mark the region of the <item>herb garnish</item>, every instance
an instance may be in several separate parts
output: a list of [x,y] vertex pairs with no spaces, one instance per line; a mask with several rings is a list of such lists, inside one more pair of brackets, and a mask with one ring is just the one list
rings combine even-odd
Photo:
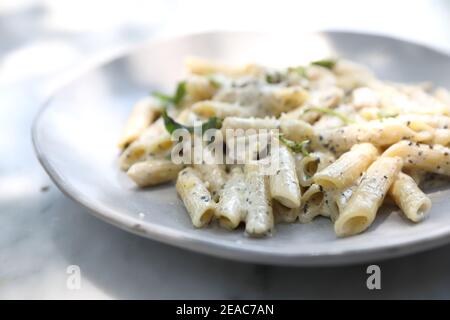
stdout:
[[306,68],[302,66],[297,66],[299,67],[292,67],[288,68],[288,72],[294,72],[298,74],[299,76],[303,77],[307,77],[306,70]]
[[[195,127],[191,126],[186,126],[177,122],[167,114],[167,110],[165,109],[164,108],[162,115],[164,122],[165,127],[167,131],[171,134],[176,130],[179,129],[185,129],[189,131],[190,133],[194,133],[195,131]],[[203,133],[207,131],[209,129],[220,129],[222,125],[222,119],[215,117],[211,117],[205,122],[201,124],[201,132]]]
[[302,153],[304,157],[309,155],[309,153],[306,149],[307,145],[309,145],[310,141],[311,140],[305,140],[300,142],[296,142],[285,138],[281,134],[278,139],[284,144],[292,151],[296,153]]
[[180,104],[186,94],[186,81],[182,81],[178,83],[176,90],[173,96],[168,95],[160,92],[153,92],[152,95],[162,101],[163,103],[168,104],[172,104],[176,106]]
[[319,66],[332,70],[335,66],[337,62],[336,60],[332,59],[322,59],[324,60],[319,60],[311,62],[312,65],[315,65]]

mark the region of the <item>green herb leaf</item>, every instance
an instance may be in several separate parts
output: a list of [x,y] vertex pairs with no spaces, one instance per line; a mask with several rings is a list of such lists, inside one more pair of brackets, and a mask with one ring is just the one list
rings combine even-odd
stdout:
[[176,130],[179,129],[186,129],[190,132],[192,132],[190,129],[190,127],[185,126],[177,122],[168,115],[166,109],[164,109],[162,113],[162,115],[164,122],[165,127],[167,131],[171,134]]
[[354,122],[343,114],[334,110],[327,108],[312,107],[304,110],[304,113],[312,111],[318,112],[333,116],[337,117],[341,120],[346,124],[350,124]]
[[160,92],[152,92],[152,95],[157,98],[162,102],[165,104],[169,104],[173,103],[173,99],[172,97],[167,95]]
[[176,105],[178,105],[182,100],[186,94],[186,82],[184,81],[182,81],[178,83],[176,91],[173,99],[173,103]]
[[[179,123],[173,119],[167,114],[167,110],[165,109],[164,108],[162,115],[164,122],[165,127],[167,131],[171,134],[176,130],[179,129],[185,129],[189,131],[190,133],[194,133],[195,131],[195,127],[191,126],[186,126]],[[220,129],[222,125],[222,119],[215,117],[210,117],[206,122],[202,123],[201,127],[201,131],[203,135],[208,129]]]
[[285,138],[281,134],[278,139],[284,144],[292,151],[296,153],[301,153],[305,156],[307,156],[310,154],[309,153],[306,149],[307,145],[309,145],[310,141],[311,140],[305,140],[300,142],[296,142]]
[[322,59],[324,60],[319,60],[311,62],[312,65],[316,65],[319,66],[332,70],[338,61],[331,59]]
[[178,83],[176,90],[173,96],[168,95],[160,92],[153,92],[152,95],[157,98],[162,102],[165,104],[172,104],[178,106],[186,94],[186,81],[182,81]]
[[288,72],[294,72],[296,73],[302,77],[307,77],[306,70],[306,68],[302,66],[297,66],[299,67],[292,67],[288,68]]
[[214,88],[219,89],[221,87],[221,83],[214,78],[214,77],[210,75],[210,76],[207,77],[209,82]]
[[222,119],[215,117],[210,117],[207,121],[202,124],[202,133],[203,133],[210,129],[220,129],[222,126]]
[[270,84],[277,84],[281,82],[282,80],[283,75],[282,74],[278,72],[276,72],[272,73],[266,74],[266,82]]

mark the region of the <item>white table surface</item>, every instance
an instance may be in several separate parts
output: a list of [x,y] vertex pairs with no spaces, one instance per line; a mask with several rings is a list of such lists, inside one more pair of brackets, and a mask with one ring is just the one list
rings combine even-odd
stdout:
[[[30,125],[43,100],[65,76],[98,56],[120,47],[150,39],[154,36],[218,29],[230,30],[258,30],[296,28],[300,30],[342,29],[377,32],[415,40],[450,52],[450,1],[376,1],[371,4],[360,1],[269,2],[230,1],[215,3],[197,0],[188,3],[173,1],[121,1],[105,12],[106,1],[21,1],[3,1],[0,5],[0,285],[0,298],[98,299],[163,298],[190,299],[235,298],[450,298],[450,245],[419,254],[376,263],[381,267],[381,290],[371,291],[366,288],[367,264],[342,267],[298,268],[263,266],[218,259],[181,250],[130,234],[94,218],[86,210],[63,195],[51,182],[35,158],[30,139]],[[81,289],[69,290],[66,285],[68,275],[65,271],[69,265],[78,265],[81,270]]]

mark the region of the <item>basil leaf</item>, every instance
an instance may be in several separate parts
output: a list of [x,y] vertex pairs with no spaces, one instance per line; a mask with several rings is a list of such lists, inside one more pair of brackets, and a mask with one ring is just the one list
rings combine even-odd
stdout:
[[215,117],[210,117],[207,121],[202,124],[202,133],[203,133],[210,129],[220,129],[222,126],[222,119]]
[[171,104],[173,101],[172,97],[167,95],[160,92],[152,92],[152,95],[157,98],[162,102],[166,104]]
[[333,116],[337,117],[341,120],[346,124],[350,124],[354,122],[343,114],[334,110],[327,108],[312,107],[304,110],[304,113],[312,111],[318,112]]
[[186,82],[184,81],[182,81],[178,83],[176,91],[173,99],[173,103],[176,105],[178,105],[182,100],[186,94]]
[[[164,108],[162,115],[164,122],[165,127],[167,131],[171,134],[176,130],[179,129],[185,129],[189,131],[190,133],[194,133],[195,131],[195,127],[191,126],[186,126],[179,123],[173,119],[167,114],[167,110],[165,109]],[[222,119],[215,117],[210,117],[206,122],[202,123],[201,127],[201,131],[203,135],[208,129],[220,129],[222,125]]]
[[316,65],[319,66],[332,70],[338,61],[331,59],[322,59],[324,60],[319,60],[311,62],[312,65]]
[[178,106],[186,94],[186,81],[182,81],[178,83],[176,90],[173,96],[168,95],[160,92],[153,92],[152,95],[157,98],[162,102],[165,104],[172,104]]
[[310,153],[306,150],[306,146],[309,145],[310,141],[311,140],[305,140],[300,142],[296,142],[285,138],[281,134],[278,139],[284,144],[292,151],[296,153],[301,153],[305,156],[308,156],[309,154]]
[[162,115],[164,122],[165,127],[167,131],[171,134],[176,130],[179,129],[186,129],[190,132],[192,132],[190,129],[190,127],[185,126],[177,122],[168,115],[166,109],[164,109],[162,113]]

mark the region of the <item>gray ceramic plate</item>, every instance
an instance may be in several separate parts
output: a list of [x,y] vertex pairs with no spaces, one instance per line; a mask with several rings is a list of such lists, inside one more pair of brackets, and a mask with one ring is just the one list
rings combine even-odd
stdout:
[[450,190],[432,191],[433,208],[428,220],[416,225],[408,222],[397,211],[388,209],[379,214],[373,226],[364,234],[344,239],[336,239],[329,220],[319,219],[310,224],[278,225],[272,238],[254,239],[245,237],[242,230],[228,232],[213,226],[203,229],[194,229],[172,184],[143,190],[137,189],[118,168],[116,140],[133,103],[153,89],[172,90],[175,82],[182,78],[183,60],[188,54],[234,63],[253,61],[275,66],[295,65],[332,55],[342,56],[370,66],[383,79],[409,82],[430,81],[450,88],[450,74],[443,70],[450,70],[450,58],[446,55],[416,44],[380,36],[339,32],[327,32],[307,35],[292,34],[210,33],[157,41],[135,49],[96,67],[64,87],[51,98],[38,115],[33,128],[33,138],[37,154],[46,171],[63,192],[92,211],[94,215],[121,228],[155,240],[203,253],[239,260],[270,264],[303,265],[329,265],[353,263],[402,255],[433,247],[447,242],[450,238]]

